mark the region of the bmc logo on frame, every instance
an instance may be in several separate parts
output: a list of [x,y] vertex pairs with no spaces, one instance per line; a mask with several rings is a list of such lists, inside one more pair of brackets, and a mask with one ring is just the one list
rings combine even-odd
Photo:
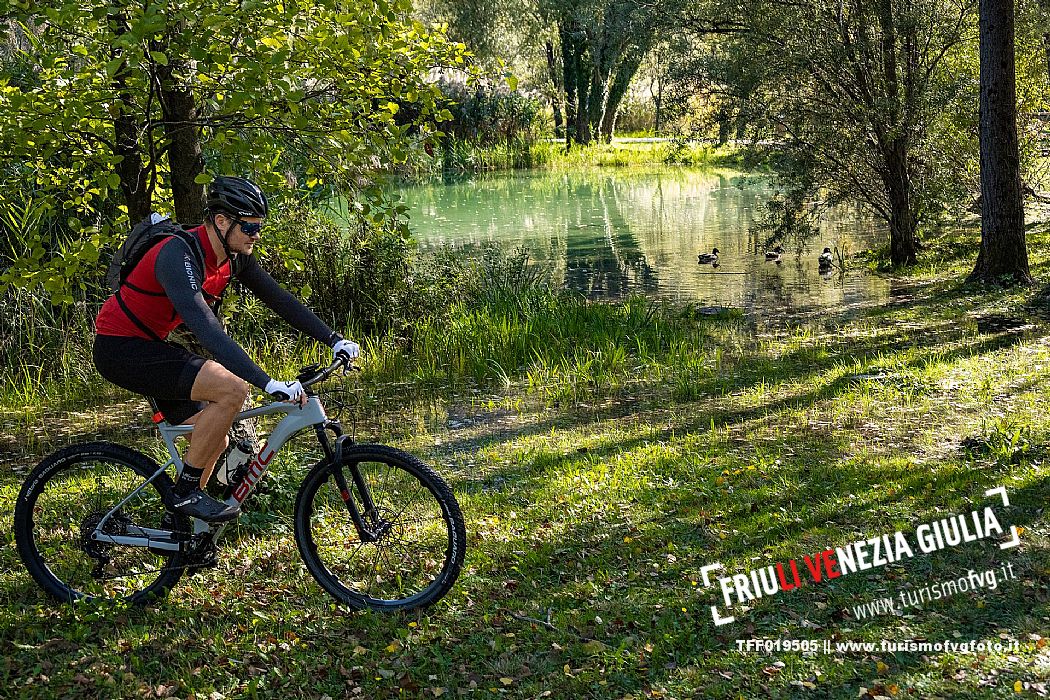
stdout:
[[237,486],[233,494],[233,498],[239,503],[243,501],[251,491],[254,486],[267,470],[267,466],[274,456],[275,451],[268,450],[268,444],[263,446],[258,455],[251,463],[247,472],[242,480]]

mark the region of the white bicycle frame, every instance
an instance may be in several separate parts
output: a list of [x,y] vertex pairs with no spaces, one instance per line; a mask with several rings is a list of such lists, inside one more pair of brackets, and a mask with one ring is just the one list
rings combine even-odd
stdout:
[[[318,397],[310,396],[305,406],[287,402],[276,402],[241,412],[236,416],[235,422],[261,416],[282,413],[287,415],[276,426],[249,465],[248,470],[226,502],[230,505],[238,505],[253,491],[255,486],[267,472],[274,456],[296,434],[307,428],[325,423],[328,419]],[[131,492],[105,515],[91,534],[92,539],[99,542],[172,551],[179,551],[181,544],[170,539],[171,531],[133,526],[134,534],[120,535],[105,534],[102,528],[111,517],[169,467],[175,465],[177,476],[182,474],[184,463],[175,443],[176,438],[193,432],[195,426],[186,424],[173,425],[161,420],[157,427],[167,447],[170,457],[157,471]],[[193,517],[193,535],[213,530],[213,525]]]

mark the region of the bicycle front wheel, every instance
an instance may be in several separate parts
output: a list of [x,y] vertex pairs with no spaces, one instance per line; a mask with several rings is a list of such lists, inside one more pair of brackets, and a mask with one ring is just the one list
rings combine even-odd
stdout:
[[[464,560],[466,537],[462,512],[450,488],[435,471],[410,454],[382,445],[350,445],[343,451],[343,463],[334,468],[325,463],[317,466],[307,477],[298,494],[295,509],[295,540],[309,572],[330,595],[356,609],[409,610],[432,605],[449,591],[457,579]],[[353,499],[367,531],[364,537],[351,517],[348,499]],[[341,472],[348,487],[345,492],[337,485],[336,470]]]
[[107,535],[140,535],[144,528],[190,530],[186,516],[166,514],[161,494],[172,486],[170,478],[163,472],[110,515],[113,510],[160,467],[155,462],[139,452],[112,443],[98,442],[71,446],[53,454],[38,465],[27,478],[15,504],[14,531],[18,552],[29,572],[42,588],[63,603],[85,598],[119,600],[138,603],[164,596],[182,575],[180,554],[162,555],[143,547],[100,542],[90,536],[99,527]]

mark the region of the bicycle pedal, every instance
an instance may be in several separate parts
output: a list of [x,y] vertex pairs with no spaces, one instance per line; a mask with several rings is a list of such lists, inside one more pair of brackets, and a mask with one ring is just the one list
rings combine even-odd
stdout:
[[213,541],[207,541],[198,546],[199,548],[191,552],[189,558],[189,563],[186,568],[187,574],[191,575],[204,569],[217,567],[218,561],[218,552],[217,547]]

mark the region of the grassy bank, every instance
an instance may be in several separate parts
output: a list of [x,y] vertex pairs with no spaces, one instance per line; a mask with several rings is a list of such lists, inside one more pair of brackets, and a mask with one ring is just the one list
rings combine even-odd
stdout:
[[[1039,697],[1050,677],[1050,554],[1045,516],[1050,400],[1050,307],[1043,289],[983,290],[959,284],[970,263],[947,235],[935,245],[937,263],[895,282],[893,296],[881,306],[762,326],[738,314],[709,317],[687,308],[655,307],[639,300],[608,307],[546,292],[500,295],[454,310],[444,323],[422,327],[408,347],[393,338],[371,340],[365,372],[347,385],[359,398],[358,435],[408,448],[439,467],[453,485],[466,515],[470,549],[464,574],[448,599],[424,614],[404,617],[354,614],[335,608],[298,562],[288,516],[297,462],[278,464],[273,499],[232,533],[219,567],[184,580],[168,601],[144,611],[58,607],[43,597],[20,567],[6,520],[0,577],[1,683],[6,695],[33,697],[460,697],[557,698],[828,697]],[[983,491],[1005,484],[1012,506],[996,512],[1023,528],[1019,549],[999,550],[998,540],[983,540],[755,601],[730,626],[714,627],[709,608],[720,601],[703,583],[701,568],[717,560],[730,572],[745,571],[868,538],[992,504]],[[26,468],[57,446],[95,435],[145,447],[154,444],[143,402],[71,373],[80,398],[61,405],[37,386],[3,405],[0,501],[8,514]],[[859,652],[739,654],[735,640],[755,638],[866,642],[926,640],[1018,642],[1018,650],[980,654]],[[857,620],[855,605],[1010,563],[1018,577],[991,590],[962,593],[893,615]],[[1046,228],[1032,232],[1033,269],[1040,280],[1050,279]],[[265,358],[273,371],[307,360],[304,348]]]
[[562,141],[516,139],[512,141],[485,146],[463,141],[449,140],[432,160],[415,164],[406,174],[413,178],[443,172],[473,172],[535,168],[566,170],[582,167],[618,167],[667,164],[694,166],[755,166],[747,162],[748,156],[745,149],[735,146],[718,146],[693,142],[660,141],[656,142],[626,141],[616,140],[612,143],[577,146],[567,149]]

